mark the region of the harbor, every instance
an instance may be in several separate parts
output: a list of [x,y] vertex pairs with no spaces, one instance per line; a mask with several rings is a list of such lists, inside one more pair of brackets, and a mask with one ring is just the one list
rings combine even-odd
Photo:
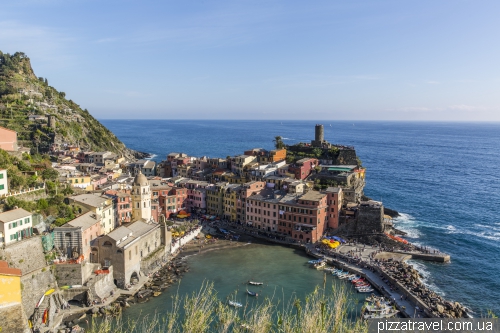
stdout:
[[[427,255],[423,253],[402,251],[384,251],[379,247],[352,242],[339,243],[334,249],[320,248],[321,243],[304,245],[273,238],[261,232],[222,221],[204,223],[195,235],[187,235],[191,241],[181,241],[173,257],[148,276],[140,276],[139,280],[127,290],[120,290],[111,297],[89,307],[76,307],[62,311],[60,321],[67,327],[88,323],[95,315],[114,315],[121,313],[124,318],[139,318],[140,313],[163,313],[171,308],[166,301],[175,295],[183,296],[200,288],[204,281],[213,282],[219,298],[247,307],[266,297],[274,297],[280,302],[288,302],[291,297],[303,297],[317,287],[325,284],[334,285],[347,291],[353,305],[351,315],[357,317],[363,312],[362,306],[372,293],[383,296],[402,317],[424,318],[428,317],[447,316],[447,311],[453,311],[462,316],[466,314],[465,309],[450,302],[446,302],[431,292],[424,293],[427,298],[419,297],[393,273],[400,270],[410,274],[412,282],[419,281],[418,273],[404,262],[415,255]],[[346,275],[351,274],[363,280],[363,284],[351,284],[349,279],[335,278],[334,269]],[[317,270],[309,268],[308,257],[319,258],[328,265]],[[449,260],[448,254],[434,253],[427,258],[441,263]],[[282,258],[286,261],[266,260],[270,257]],[[441,304],[439,308],[435,305],[438,300]],[[227,231],[225,236],[220,230]]]

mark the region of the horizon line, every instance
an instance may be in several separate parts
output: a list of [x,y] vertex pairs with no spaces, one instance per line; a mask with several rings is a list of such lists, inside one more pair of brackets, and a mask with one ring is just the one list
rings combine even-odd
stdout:
[[281,119],[212,119],[201,118],[193,119],[185,119],[177,118],[173,119],[169,118],[100,118],[94,117],[95,119],[100,120],[117,120],[128,121],[137,120],[142,121],[153,120],[182,121],[246,121],[261,122],[265,121],[288,122],[308,121],[313,122],[359,122],[388,122],[411,123],[409,122],[418,123],[500,123],[500,120],[385,120],[381,119],[373,120],[357,120],[353,119],[349,120],[339,120],[317,119],[289,119],[285,120]]

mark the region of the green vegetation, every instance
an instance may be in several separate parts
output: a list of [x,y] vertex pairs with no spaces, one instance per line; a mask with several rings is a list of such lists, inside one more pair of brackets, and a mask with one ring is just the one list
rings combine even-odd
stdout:
[[109,317],[100,323],[93,322],[91,327],[87,331],[91,333],[135,333],[143,332],[194,333],[217,332],[223,333],[234,332],[270,333],[274,332],[285,333],[341,333],[367,332],[367,323],[359,320],[352,321],[348,317],[347,295],[345,291],[333,289],[329,292],[319,288],[302,300],[296,298],[287,303],[282,304],[276,299],[266,299],[251,308],[236,309],[219,300],[212,284],[206,282],[199,291],[183,298],[176,296],[172,297],[172,303],[171,310],[164,315],[155,314],[124,323],[121,319],[113,320]]
[[[49,86],[47,78],[36,77],[31,67],[29,58],[23,52],[18,52],[12,55],[0,52],[0,126],[15,130],[18,134],[18,141],[25,146],[36,152],[47,151],[52,143],[56,141],[78,145],[83,148],[96,151],[107,150],[117,153],[128,153],[125,145],[117,139],[115,135],[93,118],[87,110],[82,110],[79,105],[71,100],[67,100],[65,92],[59,92],[53,87]],[[55,128],[49,127],[47,121],[41,120],[32,121],[28,120],[28,115],[38,115],[55,118]]]
[[282,137],[280,136],[276,136],[274,140],[275,144],[275,148],[278,149],[286,148],[285,147],[285,145],[283,141],[282,142]]
[[43,177],[38,176],[39,171],[43,174],[48,169],[56,173],[52,179],[57,179],[58,175],[56,171],[51,168],[50,159],[47,155],[43,155],[35,154],[34,156],[24,155],[22,160],[16,157],[10,155],[4,150],[0,149],[0,169],[6,169],[7,173],[9,190],[14,191],[26,188],[34,187],[43,183]]

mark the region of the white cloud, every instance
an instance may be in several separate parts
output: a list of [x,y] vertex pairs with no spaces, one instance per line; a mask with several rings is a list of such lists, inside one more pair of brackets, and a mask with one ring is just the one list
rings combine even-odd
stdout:
[[431,80],[426,82],[428,84],[434,85],[441,84],[441,82]]

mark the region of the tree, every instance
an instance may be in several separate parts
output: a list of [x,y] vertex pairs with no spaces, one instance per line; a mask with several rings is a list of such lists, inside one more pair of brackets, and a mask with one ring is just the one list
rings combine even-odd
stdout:
[[282,137],[280,136],[276,136],[274,140],[273,140],[275,143],[275,148],[278,149],[283,149],[285,146],[284,142],[282,141]]
[[55,180],[58,178],[59,174],[57,171],[51,168],[49,168],[42,171],[41,175],[44,180]]
[[316,158],[319,158],[322,154],[322,150],[319,148],[314,148],[312,151],[312,152]]

